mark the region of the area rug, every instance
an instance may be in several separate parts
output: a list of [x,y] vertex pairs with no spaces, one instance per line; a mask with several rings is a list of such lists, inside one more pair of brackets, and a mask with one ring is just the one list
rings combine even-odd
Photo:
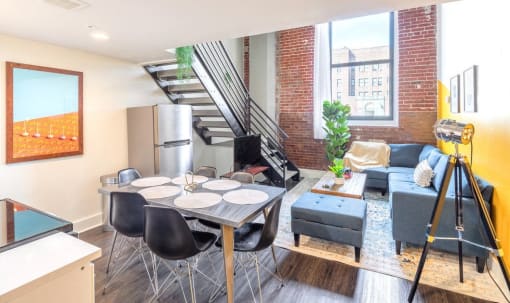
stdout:
[[[319,178],[306,178],[286,194],[282,202],[279,229],[274,245],[293,251],[317,257],[344,263],[353,266],[413,281],[422,250],[417,247],[403,246],[401,255],[395,254],[395,244],[392,238],[390,211],[387,195],[383,196],[378,192],[365,191],[365,199],[367,203],[367,225],[359,264],[354,261],[354,250],[352,246],[339,244],[332,242],[302,235],[299,247],[295,247],[290,221],[290,208],[293,202],[303,193],[307,191],[317,182]],[[464,258],[464,283],[459,283],[458,266],[458,259],[456,254],[431,250],[428,255],[420,283],[440,288],[470,296],[496,302],[504,302],[504,298],[498,291],[487,273],[479,274],[476,270],[474,258]]]

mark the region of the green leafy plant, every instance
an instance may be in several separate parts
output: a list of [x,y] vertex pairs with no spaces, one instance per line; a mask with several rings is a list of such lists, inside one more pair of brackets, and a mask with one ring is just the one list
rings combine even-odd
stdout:
[[177,77],[178,79],[182,79],[189,78],[192,73],[193,53],[193,46],[182,46],[184,47],[180,47],[176,48],[176,53],[175,51],[176,56],[177,64],[178,62]]
[[342,159],[337,158],[333,160],[333,165],[331,166],[329,166],[330,171],[332,171],[338,179],[343,177],[344,167],[344,163],[343,159]]
[[350,105],[344,105],[339,101],[332,101],[326,100],[323,104],[323,118],[325,121],[325,125],[323,128],[326,133],[325,141],[326,143],[326,155],[329,161],[332,163],[337,159],[342,159],[347,149],[347,144],[351,136],[350,130],[348,126],[348,117],[350,113]]

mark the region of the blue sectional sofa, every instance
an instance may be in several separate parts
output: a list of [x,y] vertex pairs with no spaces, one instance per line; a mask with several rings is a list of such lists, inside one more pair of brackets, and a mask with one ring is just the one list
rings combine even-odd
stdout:
[[[400,254],[402,242],[417,245],[424,245],[426,226],[429,221],[448,162],[448,156],[442,153],[435,146],[418,144],[390,144],[391,151],[390,160],[390,166],[386,168],[372,168],[364,171],[367,175],[367,187],[375,187],[384,193],[389,192],[389,201],[391,205],[392,231],[396,246],[396,253]],[[477,243],[484,243],[480,232],[481,228],[478,212],[469,185],[463,176],[462,184],[464,221],[464,238]],[[453,176],[452,176],[445,200],[445,204],[436,236],[456,237],[457,233],[455,229],[454,186]],[[430,187],[420,187],[413,181],[413,175],[416,165],[426,158],[435,174]],[[489,252],[483,249],[470,245],[464,244],[463,249],[463,255],[476,257],[477,271],[482,272]],[[487,206],[489,210],[493,192],[493,187],[485,181],[477,177],[477,181]],[[458,253],[457,241],[446,241],[436,240],[431,247],[451,252]]]

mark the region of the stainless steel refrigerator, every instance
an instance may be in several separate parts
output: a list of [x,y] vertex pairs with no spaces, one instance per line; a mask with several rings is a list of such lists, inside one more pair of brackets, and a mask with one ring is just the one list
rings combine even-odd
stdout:
[[193,169],[192,118],[191,105],[158,104],[154,106],[127,108],[128,139],[128,156],[129,166],[138,169],[143,176],[149,176],[158,175],[171,177],[175,177],[184,174],[185,172]]

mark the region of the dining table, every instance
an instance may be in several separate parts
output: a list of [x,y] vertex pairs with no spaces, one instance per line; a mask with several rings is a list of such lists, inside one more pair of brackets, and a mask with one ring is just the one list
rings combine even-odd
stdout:
[[[257,184],[241,184],[240,187],[230,190],[217,190],[209,189],[203,186],[207,182],[196,184],[194,189],[191,192],[184,189],[185,185],[180,185],[170,182],[161,185],[177,186],[181,189],[178,193],[172,196],[161,198],[150,198],[146,200],[150,204],[169,207],[178,210],[181,214],[217,223],[221,226],[223,254],[224,262],[227,297],[227,302],[230,303],[234,302],[234,229],[240,227],[244,224],[253,220],[279,200],[281,200],[286,192],[286,188]],[[192,193],[215,193],[222,196],[222,200],[218,203],[212,206],[201,208],[188,208],[176,205],[174,201],[180,197],[191,194]],[[226,193],[240,189],[244,189],[253,190],[267,194],[267,199],[259,203],[241,204],[228,202],[223,198]],[[104,194],[109,194],[112,192],[138,192],[144,188],[130,184],[123,186],[112,184],[99,188],[99,193]],[[213,181],[218,179],[210,178],[206,181]]]

